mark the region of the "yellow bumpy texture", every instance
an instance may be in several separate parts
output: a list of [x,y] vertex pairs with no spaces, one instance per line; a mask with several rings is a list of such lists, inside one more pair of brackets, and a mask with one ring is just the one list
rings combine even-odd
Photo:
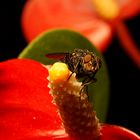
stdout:
[[53,64],[49,71],[49,74],[50,80],[54,82],[55,83],[61,83],[66,82],[69,76],[70,76],[70,72],[66,64],[61,62],[56,62],[55,64],[54,62],[54,66]]

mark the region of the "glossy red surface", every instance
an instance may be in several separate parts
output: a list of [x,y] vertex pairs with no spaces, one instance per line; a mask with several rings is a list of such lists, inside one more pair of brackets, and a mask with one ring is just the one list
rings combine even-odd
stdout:
[[[57,113],[57,108],[52,102],[52,97],[49,93],[48,82],[47,78],[48,76],[48,72],[46,68],[41,64],[35,61],[27,59],[14,59],[0,63],[0,139],[3,140],[79,140],[74,138],[69,137],[65,132],[61,124],[61,121]],[[122,127],[117,126],[113,125],[103,124],[101,126],[101,136],[98,140],[140,140],[140,137],[134,133]],[[90,140],[91,136],[89,136],[89,139],[83,138],[84,139]]]

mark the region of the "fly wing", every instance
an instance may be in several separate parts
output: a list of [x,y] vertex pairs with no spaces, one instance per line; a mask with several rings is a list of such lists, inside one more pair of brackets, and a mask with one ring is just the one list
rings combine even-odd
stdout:
[[68,53],[48,53],[50,54],[46,54],[46,57],[51,59],[58,60],[63,60],[64,58]]

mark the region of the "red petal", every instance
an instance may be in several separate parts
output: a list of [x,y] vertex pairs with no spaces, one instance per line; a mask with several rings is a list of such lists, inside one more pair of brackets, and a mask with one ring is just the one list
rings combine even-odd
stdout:
[[[48,76],[48,72],[46,68],[45,68],[39,63],[32,60],[19,59],[10,60],[5,62],[0,63],[0,121],[0,139],[3,140],[73,140],[65,132],[61,126],[61,122],[57,113],[56,112],[56,106],[52,102],[52,96],[49,94],[48,81],[46,78]],[[140,140],[139,136],[132,132],[122,127],[104,124],[103,123],[101,131],[102,135],[101,134],[100,140],[126,140],[130,139],[135,140]]]
[[59,117],[56,111],[56,107],[52,102],[52,97],[49,93],[48,83],[47,76],[48,78],[48,73],[47,69],[43,67],[40,63],[31,60],[13,59],[15,60],[11,60],[0,63],[0,111],[1,109],[0,116],[0,138],[3,138],[5,140],[12,139],[19,139],[22,137],[24,138],[32,136],[37,136],[42,132],[46,131],[51,131],[62,128],[61,127],[61,122]]
[[125,128],[120,126],[114,125],[103,124],[102,127],[101,132],[102,134],[100,140],[140,140],[140,137],[135,133]]
[[27,1],[27,2],[23,10],[22,21],[22,26],[24,34],[28,41],[30,41],[43,31],[54,28],[66,28],[75,30],[80,32],[89,38],[95,45],[100,50],[104,49],[104,47],[108,47],[107,46],[110,41],[110,38],[112,34],[110,25],[109,25],[103,21],[98,19],[94,13],[93,7],[90,0],[34,0],[32,1]]
[[123,18],[130,18],[138,14],[140,14],[140,0],[116,0],[119,5],[120,9],[120,16]]

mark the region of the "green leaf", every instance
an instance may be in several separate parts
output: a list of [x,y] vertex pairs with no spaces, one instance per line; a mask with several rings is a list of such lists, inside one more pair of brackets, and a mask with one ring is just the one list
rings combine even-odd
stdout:
[[46,55],[48,53],[65,52],[74,51],[72,50],[76,48],[87,49],[96,53],[102,60],[102,66],[101,68],[96,75],[97,81],[97,82],[90,85],[89,88],[89,95],[90,100],[93,104],[94,110],[95,110],[100,121],[101,122],[105,122],[108,108],[109,96],[109,81],[107,69],[105,61],[102,55],[96,49],[90,41],[80,34],[74,31],[65,29],[57,29],[55,30],[51,30],[46,32],[42,34],[30,43],[29,44],[21,53],[19,56],[19,58],[29,58],[40,62],[44,64],[52,64],[56,61],[46,58],[45,54]]

